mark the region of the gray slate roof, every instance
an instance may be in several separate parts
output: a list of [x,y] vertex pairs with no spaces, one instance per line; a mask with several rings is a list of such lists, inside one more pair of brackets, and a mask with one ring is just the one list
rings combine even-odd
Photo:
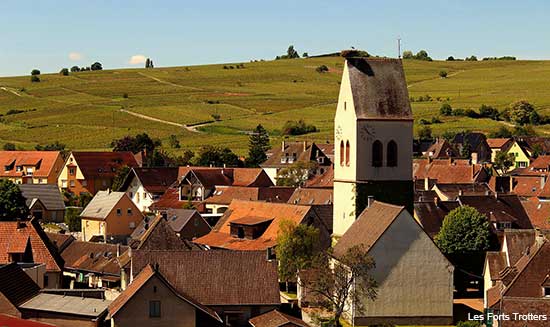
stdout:
[[348,58],[346,62],[349,73],[349,77],[352,91],[355,110],[358,119],[392,119],[413,120],[405,77],[401,61],[396,59],[378,59],[356,58]]
[[65,207],[62,196],[59,189],[57,185],[51,184],[20,184],[18,186],[26,200],[26,205],[30,208],[37,198],[45,206],[47,210],[65,210]]
[[97,317],[107,310],[108,306],[113,301],[94,298],[85,298],[78,296],[67,296],[60,294],[53,294],[41,293],[19,306],[20,308],[25,309],[60,313],[73,314],[82,316]]
[[105,219],[108,215],[122,198],[126,194],[123,192],[119,192],[99,191],[90,202],[83,211],[80,216],[82,217],[91,218]]

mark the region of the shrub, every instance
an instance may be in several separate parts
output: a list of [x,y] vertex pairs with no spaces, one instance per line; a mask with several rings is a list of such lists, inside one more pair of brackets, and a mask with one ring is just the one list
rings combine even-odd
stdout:
[[94,71],[98,70],[102,70],[103,68],[101,63],[97,62],[96,62],[91,65],[90,69]]
[[36,69],[34,69],[31,71],[31,75],[39,75],[41,74],[40,70]]
[[443,122],[437,117],[432,117],[431,122],[433,124],[438,124]]
[[475,111],[472,109],[466,109],[464,113],[464,115],[470,118],[478,118],[480,117],[479,113]]
[[424,141],[433,139],[432,135],[432,131],[430,127],[429,126],[425,126],[418,130],[418,136],[420,140]]
[[456,116],[465,116],[466,113],[464,109],[458,108],[453,110],[453,115]]
[[446,116],[451,116],[453,114],[453,110],[450,104],[446,103],[443,103],[440,108],[440,114]]
[[499,112],[498,109],[494,108],[494,107],[483,104],[480,106],[479,113],[481,117],[490,118],[494,120],[498,120],[499,116]]
[[481,323],[478,321],[461,321],[457,323],[456,327],[481,327]]
[[288,121],[284,124],[282,134],[285,135],[301,135],[316,132],[319,130],[313,125],[306,124],[303,120],[298,120],[300,121]]
[[449,56],[446,60],[447,61],[455,61],[455,58],[453,56]]
[[31,82],[36,83],[36,82],[40,82],[40,78],[36,75],[32,75],[31,78]]
[[317,67],[316,70],[319,73],[324,73],[329,71],[329,68],[325,65],[321,65]]
[[211,117],[216,121],[220,121],[221,119],[221,115],[217,114],[211,114]]
[[127,99],[129,97],[128,93],[123,93],[123,98]]
[[16,109],[11,109],[6,112],[6,115],[12,115],[22,113],[26,111],[22,110]]
[[181,146],[178,139],[177,140],[177,136],[172,134],[172,135],[169,136],[169,143],[170,147],[175,148],[180,148]]
[[476,61],[478,60],[476,56],[473,55],[464,59],[467,61]]
[[409,50],[407,50],[403,52],[402,58],[405,59],[413,59],[414,57],[413,52]]
[[447,71],[443,70],[442,69],[439,73],[439,76],[442,78],[446,78],[448,75]]
[[65,68],[63,68],[60,70],[60,74],[63,76],[68,76],[69,74],[69,69]]
[[16,149],[16,148],[15,144],[11,143],[5,143],[3,146],[3,150],[6,151],[15,151]]
[[533,113],[535,110],[534,106],[525,100],[521,100],[510,104],[508,109],[509,115],[509,119],[515,123],[519,125],[523,125],[528,123],[531,121]]

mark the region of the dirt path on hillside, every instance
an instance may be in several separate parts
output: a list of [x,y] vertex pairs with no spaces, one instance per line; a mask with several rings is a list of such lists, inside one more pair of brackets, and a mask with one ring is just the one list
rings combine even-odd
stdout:
[[141,72],[138,72],[138,74],[145,77],[166,85],[182,88],[186,89],[199,91],[203,91],[204,90],[196,87],[186,86],[163,80],[159,78],[152,76],[146,74]]
[[[409,88],[415,85],[429,81],[431,81],[435,80],[442,79],[441,77],[434,77],[436,78],[427,79],[412,83],[407,86],[407,88]],[[447,75],[447,78],[454,76],[455,76],[466,71],[467,70],[461,70]]]
[[153,121],[161,123],[178,127],[186,129],[188,131],[195,133],[201,133],[196,128],[209,124],[210,124],[210,122],[191,126],[186,125],[157,118],[134,112],[124,109],[119,109],[120,112],[123,112],[134,116],[140,118],[151,121]]
[[16,91],[11,89],[10,89],[6,87],[0,87],[0,89],[1,89],[5,91],[13,94],[19,97],[23,96]]

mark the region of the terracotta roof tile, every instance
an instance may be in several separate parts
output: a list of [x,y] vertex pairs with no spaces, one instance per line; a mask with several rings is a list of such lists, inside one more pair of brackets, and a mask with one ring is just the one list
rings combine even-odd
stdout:
[[35,321],[34,320],[22,319],[4,314],[0,314],[0,326],[7,327],[54,327],[56,326],[52,324]]
[[530,197],[537,196],[541,189],[541,183],[540,185],[541,180],[540,173],[535,176],[513,176],[513,192],[518,195],[524,197]]
[[[512,317],[513,312],[514,313],[525,315],[529,314],[538,315],[547,315],[550,311],[550,298],[535,298],[513,297],[506,297],[503,298],[502,305],[502,312],[508,314]],[[515,320],[506,321],[505,327],[523,327],[527,326],[532,327],[544,327],[548,326],[548,321],[538,320],[529,320],[527,325],[525,320]]]
[[334,169],[332,164],[331,166],[327,167],[327,168],[323,174],[313,176],[313,177],[305,182],[305,187],[318,188],[333,188],[334,173]]
[[443,223],[445,216],[452,210],[459,207],[459,203],[454,201],[438,201],[437,204],[433,201],[427,201],[423,202],[414,202],[414,210],[415,216],[426,233],[433,239],[439,232]]
[[489,269],[489,273],[492,281],[493,280],[494,281],[499,279],[499,273],[507,266],[506,257],[505,253],[501,252],[497,252],[491,251],[486,253],[486,260],[488,261]]
[[[280,147],[274,147],[271,152],[268,153],[268,159],[260,165],[263,167],[280,168],[289,166],[297,162],[305,162],[316,161],[320,157],[325,158],[321,165],[326,166],[330,166],[331,162],[328,156],[318,147],[316,143],[310,143],[306,141],[294,142],[284,141]],[[293,160],[287,160],[287,158],[291,159]]]
[[309,188],[297,188],[294,192],[288,201],[288,203],[293,204],[311,205],[320,204],[333,204],[333,189]]
[[501,149],[509,142],[513,141],[513,139],[509,138],[487,138],[487,142],[490,148],[496,148]]
[[[65,261],[65,268],[69,270],[74,270],[90,272],[115,276],[120,276],[121,265],[120,264],[117,257],[117,249],[118,245],[114,244],[90,242],[78,241],[73,241],[61,254],[61,255]],[[120,253],[121,255],[128,250],[128,246],[120,246]]]
[[249,323],[254,327],[290,327],[294,326],[303,327],[310,327],[304,321],[295,317],[282,313],[277,310],[274,310],[255,317],[249,320]]
[[146,168],[134,167],[130,172],[126,178],[121,189],[124,190],[128,188],[130,183],[134,177],[138,179],[147,191],[153,193],[164,193],[173,183],[177,181],[178,175],[178,168],[167,167],[155,168]]
[[23,171],[17,172],[16,170],[16,166],[27,165],[35,165],[39,164],[39,168],[33,172],[33,176],[38,177],[45,178],[52,174],[56,175],[55,168],[56,170],[56,162],[62,161],[61,155],[59,151],[0,151],[0,164],[4,166],[13,165],[13,168],[7,171],[2,167],[0,170],[0,177],[11,177],[22,176]]
[[267,261],[265,251],[150,251],[138,250],[133,253],[133,270],[135,274],[148,264],[154,265],[158,263],[160,272],[166,279],[180,294],[186,294],[204,305],[210,306],[217,305],[278,305],[280,301],[277,267],[276,261]]
[[474,208],[487,217],[491,221],[513,221],[515,228],[526,229],[533,228],[527,214],[523,208],[520,200],[517,195],[513,194],[514,195],[482,196],[459,196],[458,201],[464,206],[469,206]]
[[540,201],[534,197],[533,200],[527,201],[522,201],[521,203],[528,215],[532,225],[536,228],[543,229],[550,229],[550,202],[544,201]]
[[52,244],[46,234],[35,220],[30,221],[0,221],[0,263],[9,263],[9,249],[20,248],[30,239],[30,242],[34,263],[45,263],[47,271],[53,271],[58,272],[62,270],[64,262],[62,258],[60,257],[54,244]]
[[138,165],[134,156],[131,152],[72,152],[72,155],[85,178],[102,177],[114,177],[116,174],[118,169],[124,166],[127,166],[131,168],[139,166]]
[[180,181],[189,174],[194,174],[204,187],[223,186],[274,186],[268,175],[260,168],[225,168],[203,167],[179,167],[178,178]]

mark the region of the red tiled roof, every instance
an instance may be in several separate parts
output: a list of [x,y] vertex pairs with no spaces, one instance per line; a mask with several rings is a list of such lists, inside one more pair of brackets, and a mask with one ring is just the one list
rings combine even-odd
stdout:
[[487,138],[487,142],[490,148],[496,148],[500,149],[513,139],[507,138]]
[[458,199],[459,203],[464,206],[469,206],[474,208],[486,216],[489,220],[494,222],[501,221],[514,223],[516,228],[528,229],[532,228],[529,218],[522,206],[519,197],[514,194],[512,195],[484,196],[459,196]]
[[550,155],[539,155],[530,165],[529,169],[548,170],[550,167]]
[[134,156],[131,152],[72,152],[72,155],[85,178],[96,177],[114,177],[116,174],[118,169],[124,166],[127,166],[131,168],[139,166],[138,165]]
[[293,204],[311,205],[318,204],[333,204],[333,190],[326,188],[297,188],[294,192],[288,201],[288,203]]
[[164,193],[173,183],[177,181],[178,175],[178,168],[167,167],[153,168],[143,168],[137,167],[132,169],[128,176],[125,180],[122,189],[126,189],[134,176],[140,181],[143,186],[148,192],[155,193]]
[[[83,271],[120,276],[120,267],[117,256],[117,245],[113,244],[78,241],[73,241],[61,254],[65,262],[65,267],[66,269]],[[128,250],[128,246],[120,246],[120,253],[121,255]]]
[[[550,298],[535,298],[513,297],[505,296],[502,301],[502,313],[509,314],[512,318],[514,313],[524,315],[531,314],[541,316],[547,316],[550,311]],[[513,318],[502,325],[509,327],[523,327],[527,326],[532,327],[548,327],[548,320],[532,320],[526,321]]]
[[519,196],[528,197],[537,196],[541,189],[540,184],[541,180],[540,173],[535,176],[513,176],[513,192]]
[[204,187],[223,186],[274,186],[268,175],[260,168],[225,168],[203,167],[179,167],[178,177],[179,181],[186,177],[189,173],[193,173]]
[[22,319],[8,315],[4,314],[0,314],[0,326],[5,327],[55,327],[56,325],[36,321],[32,320]]
[[[0,165],[2,166],[0,169],[0,177],[11,177],[22,176],[24,171],[16,172],[16,166],[28,165],[32,166],[40,164],[39,168],[33,172],[33,176],[47,178],[53,172],[56,161],[61,160],[61,155],[59,151],[0,151]],[[13,164],[13,168],[9,171],[5,171],[4,167]]]
[[[330,160],[326,154],[314,143],[308,143],[307,141],[295,142],[284,141],[281,147],[274,147],[270,153],[268,153],[268,158],[265,162],[261,164],[261,167],[272,167],[279,168],[289,166],[296,162],[305,162],[316,161],[316,158],[321,157],[326,157],[325,161],[323,165],[330,165]],[[291,162],[281,162],[281,159],[289,156],[291,159],[295,153],[296,159]]]
[[177,292],[175,288],[157,271],[148,263],[133,280],[128,286],[109,306],[109,316],[110,318],[114,317],[119,310],[122,309],[127,302],[153,277],[155,276],[171,290],[173,294],[210,316],[217,321],[222,322],[221,318],[212,309],[208,308],[201,304],[196,300],[184,294]]
[[305,182],[305,187],[318,188],[333,188],[334,173],[334,169],[332,164],[326,168],[326,169],[324,173],[320,175],[316,175],[310,179]]
[[138,250],[133,253],[132,260],[134,275],[148,264],[154,265],[158,263],[160,273],[179,293],[187,295],[204,305],[210,306],[219,305],[280,305],[280,297],[276,261],[267,261],[265,251],[150,251]]
[[64,263],[63,260],[59,255],[56,248],[36,221],[31,221],[0,221],[0,263],[9,263],[9,250],[16,248],[20,249],[30,238],[30,243],[33,256],[34,263],[45,263],[47,271],[61,272]]
[[543,229],[550,229],[550,202],[544,201],[540,201],[536,198],[531,199],[533,200],[527,201],[522,201],[521,203],[528,215],[532,225],[536,228]]
[[290,327],[294,326],[301,327],[310,327],[304,321],[295,317],[282,313],[277,310],[274,310],[255,317],[249,320],[249,323],[254,327]]
[[[284,220],[289,220],[297,224],[301,223],[311,210],[311,206],[299,206],[287,204],[234,200],[229,206],[228,210],[224,214],[210,233],[193,241],[194,242],[212,247],[236,250],[263,250],[275,246],[280,223]],[[242,239],[230,236],[230,223],[246,217],[252,216],[267,219],[272,219],[272,221],[262,235],[256,239]]]

